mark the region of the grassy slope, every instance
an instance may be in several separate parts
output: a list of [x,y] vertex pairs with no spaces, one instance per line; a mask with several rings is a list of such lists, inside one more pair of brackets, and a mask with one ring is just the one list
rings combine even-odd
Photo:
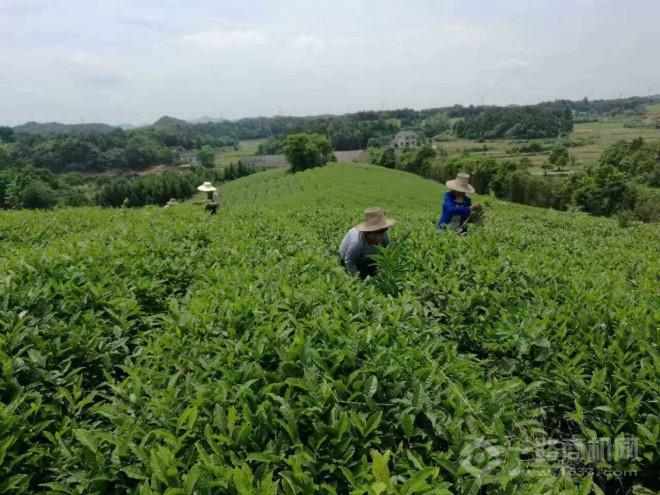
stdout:
[[597,161],[603,150],[618,140],[623,140],[630,141],[638,137],[641,137],[648,141],[660,140],[660,130],[647,128],[624,128],[622,120],[607,121],[581,124],[576,124],[573,134],[574,138],[579,139],[581,138],[592,141],[592,143],[574,149],[575,154],[577,159],[585,163],[593,163]]
[[[571,151],[581,165],[587,165],[595,163],[604,149],[618,140],[631,140],[638,137],[642,137],[647,140],[660,140],[660,130],[649,128],[624,128],[624,119],[614,118],[597,122],[581,123],[575,124],[571,139],[576,140],[586,140],[586,145],[573,147]],[[535,171],[540,170],[540,166],[547,160],[548,153],[509,154],[507,149],[512,147],[514,141],[504,139],[480,143],[476,141],[460,139],[437,144],[443,147],[451,154],[460,153],[465,149],[477,149],[484,145],[488,146],[488,151],[472,151],[471,154],[496,158],[500,159],[511,158],[517,159],[525,156],[531,160]],[[548,140],[532,140],[541,143],[551,142]]]
[[660,103],[652,105],[651,105],[647,107],[647,112],[650,114],[654,116],[660,116]]
[[[111,210],[88,209],[0,214],[1,281],[0,316],[9,338],[0,337],[3,400],[14,405],[29,389],[49,406],[35,409],[17,405],[0,418],[16,438],[0,468],[0,479],[21,476],[18,493],[45,481],[91,493],[110,493],[149,487],[155,492],[197,481],[198,493],[238,493],[241,483],[266,485],[271,474],[282,490],[290,485],[302,493],[345,493],[348,486],[367,487],[381,479],[371,470],[375,452],[393,451],[389,467],[399,486],[416,476],[436,486],[447,482],[452,492],[467,493],[476,485],[472,476],[458,468],[471,439],[484,438],[497,447],[528,445],[529,437],[633,434],[640,437],[641,481],[657,466],[658,342],[658,265],[660,235],[656,226],[638,225],[622,231],[613,221],[508,204],[491,199],[486,224],[465,238],[433,230],[444,187],[412,175],[371,166],[340,164],[292,175],[278,169],[224,184],[220,192],[225,207],[217,217],[206,217],[199,206],[185,205],[171,209]],[[381,278],[362,283],[345,276],[334,256],[343,232],[358,220],[364,207],[378,204],[399,221],[393,230],[390,265]],[[549,476],[530,480],[514,472],[521,455],[513,449],[500,457],[509,468],[490,485],[493,493],[508,483],[522,492],[573,493],[572,480]]]
[[232,163],[236,163],[243,158],[256,155],[257,154],[258,146],[267,140],[263,139],[254,139],[252,140],[244,140],[239,142],[239,149],[237,150],[230,149],[218,151],[215,157],[215,161],[216,165],[222,167],[227,166]]

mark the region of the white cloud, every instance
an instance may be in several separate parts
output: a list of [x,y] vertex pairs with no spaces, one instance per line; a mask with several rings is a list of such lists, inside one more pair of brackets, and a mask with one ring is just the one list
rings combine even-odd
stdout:
[[529,62],[525,58],[517,56],[512,56],[499,61],[495,64],[495,68],[504,70],[509,69],[513,69],[526,68],[529,66]]
[[302,49],[321,50],[325,48],[326,44],[324,39],[319,36],[313,35],[304,34],[293,37],[290,42],[291,47],[297,49]]
[[234,48],[243,48],[267,45],[269,41],[269,37],[265,32],[254,30],[244,29],[215,29],[183,35],[182,40],[184,43],[200,49],[209,50],[222,50]]
[[660,64],[653,64],[660,41],[660,1],[640,0],[634,9],[617,0],[534,0],[532,9],[526,0],[491,2],[339,0],[324,2],[317,0],[222,0],[115,0],[106,3],[81,0],[0,0],[0,125],[36,120],[147,122],[166,114],[189,118],[207,114],[231,118],[251,115],[333,113],[373,108],[426,107],[458,103],[522,103],[566,97],[595,98],[660,92]]
[[78,67],[85,68],[92,68],[96,69],[104,65],[102,61],[98,55],[94,55],[88,52],[80,50],[75,51],[66,53],[62,56],[64,62],[67,62]]

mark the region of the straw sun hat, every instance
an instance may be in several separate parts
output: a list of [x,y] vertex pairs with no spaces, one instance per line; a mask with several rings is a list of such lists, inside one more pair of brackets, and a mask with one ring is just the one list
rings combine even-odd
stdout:
[[368,208],[364,211],[364,221],[356,225],[357,230],[363,232],[373,232],[387,229],[394,225],[395,223],[394,219],[389,218],[385,218],[383,210],[378,207],[374,207]]
[[197,190],[201,192],[212,192],[216,191],[216,189],[212,184],[211,182],[204,182],[203,184],[197,187]]
[[466,193],[475,193],[475,189],[469,182],[470,175],[465,173],[458,173],[456,179],[450,180],[445,183],[447,187],[454,191]]

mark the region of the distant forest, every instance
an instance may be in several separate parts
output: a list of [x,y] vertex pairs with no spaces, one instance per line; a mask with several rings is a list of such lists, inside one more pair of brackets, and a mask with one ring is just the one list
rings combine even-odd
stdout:
[[[504,138],[515,139],[555,138],[571,132],[574,122],[592,120],[613,115],[635,116],[644,114],[647,105],[660,102],[660,95],[610,100],[560,100],[525,106],[453,106],[421,110],[405,109],[381,111],[364,111],[337,116],[329,115],[302,117],[283,116],[250,118],[192,123],[166,116],[148,126],[126,130],[104,124],[89,124],[29,123],[15,127],[0,127],[0,208],[47,207],[57,203],[72,205],[89,203],[91,196],[85,185],[89,178],[80,178],[77,173],[94,174],[110,171],[130,174],[157,165],[170,165],[185,162],[196,156],[203,165],[213,168],[213,149],[236,147],[241,139],[265,139],[259,148],[261,154],[281,154],[285,136],[295,133],[316,133],[328,138],[334,150],[383,149],[388,147],[393,136],[402,129],[417,132],[421,142],[451,136],[476,140]],[[140,186],[161,187],[161,193],[153,193],[154,201],[161,202],[169,195],[184,189],[188,195],[191,181],[198,180],[201,176],[178,181],[170,177],[166,182],[175,186],[165,187],[156,180],[140,180]],[[102,204],[116,204],[122,193],[131,196],[123,182],[120,187],[108,188],[103,184],[104,195],[113,197],[112,201],[102,200]],[[656,167],[646,167],[643,172],[645,183],[654,184],[657,180]],[[241,169],[229,172],[228,179],[254,171]],[[632,156],[637,151],[625,150],[625,156]],[[627,157],[621,168],[630,167]],[[419,167],[418,161],[412,160],[412,167]],[[43,202],[40,197],[51,198]]]
[[199,149],[204,145],[218,148],[234,146],[242,139],[270,139],[262,148],[263,153],[280,153],[282,140],[287,134],[305,132],[326,135],[335,150],[352,150],[388,144],[394,134],[402,129],[413,130],[428,138],[452,132],[458,137],[473,139],[507,138],[512,139],[552,138],[572,130],[573,122],[611,115],[641,115],[647,105],[660,101],[660,96],[608,100],[560,100],[527,106],[454,106],[421,110],[405,109],[382,111],[364,111],[337,116],[327,115],[304,117],[276,116],[194,124],[170,117],[163,117],[150,126],[136,129],[124,130],[104,124],[44,124],[30,123],[12,128],[0,128],[0,143],[13,143],[4,153],[5,162],[45,168],[54,172],[79,171],[99,172],[110,169],[140,170],[161,163],[174,163],[181,151]]

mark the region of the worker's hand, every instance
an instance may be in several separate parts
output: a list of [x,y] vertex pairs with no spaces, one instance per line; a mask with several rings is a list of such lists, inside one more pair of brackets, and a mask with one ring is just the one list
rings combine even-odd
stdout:
[[471,207],[471,211],[478,211],[482,209],[482,205],[480,204],[476,204],[472,206]]

